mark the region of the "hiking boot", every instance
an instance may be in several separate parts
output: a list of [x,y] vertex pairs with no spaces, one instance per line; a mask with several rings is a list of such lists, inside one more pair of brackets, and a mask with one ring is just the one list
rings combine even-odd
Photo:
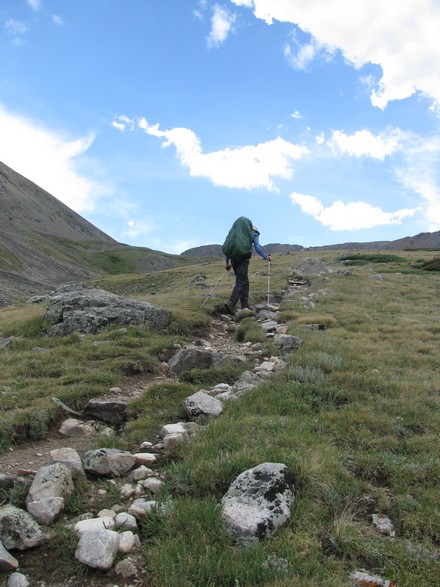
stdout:
[[254,307],[252,306],[247,302],[241,304],[241,309],[246,309],[252,311],[254,311]]
[[235,316],[235,308],[233,304],[230,304],[232,303],[228,301],[225,305],[225,309],[226,313],[231,314],[229,315]]

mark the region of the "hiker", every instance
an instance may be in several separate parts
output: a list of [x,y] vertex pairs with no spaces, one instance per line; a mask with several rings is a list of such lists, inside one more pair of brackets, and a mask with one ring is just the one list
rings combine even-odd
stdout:
[[226,257],[226,270],[228,271],[233,268],[235,275],[235,284],[229,300],[225,305],[225,309],[230,315],[235,315],[235,306],[240,299],[242,309],[253,309],[249,304],[249,280],[248,276],[249,262],[252,255],[252,246],[254,246],[255,250],[264,260],[271,261],[271,256],[265,253],[259,242],[259,231],[248,218],[242,216],[235,221],[228,234],[222,248],[223,252]]

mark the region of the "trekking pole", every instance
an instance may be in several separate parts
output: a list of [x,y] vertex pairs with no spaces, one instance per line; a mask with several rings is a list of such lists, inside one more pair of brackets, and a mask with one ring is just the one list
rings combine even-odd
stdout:
[[225,271],[221,277],[211,291],[204,301],[201,305],[201,307],[203,307],[207,300],[211,297],[215,290],[219,285],[223,279],[224,277],[228,272],[228,270],[225,270]]
[[268,306],[270,303],[270,285],[271,267],[271,263],[272,262],[268,261],[268,282],[267,301]]

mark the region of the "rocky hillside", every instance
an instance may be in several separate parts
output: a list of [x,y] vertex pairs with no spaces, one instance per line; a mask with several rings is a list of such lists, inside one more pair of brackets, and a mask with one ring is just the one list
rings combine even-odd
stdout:
[[62,283],[84,280],[112,273],[149,272],[182,264],[183,258],[138,247],[132,247],[119,243],[87,221],[44,190],[0,162],[0,305],[11,303],[34,294],[44,293]]

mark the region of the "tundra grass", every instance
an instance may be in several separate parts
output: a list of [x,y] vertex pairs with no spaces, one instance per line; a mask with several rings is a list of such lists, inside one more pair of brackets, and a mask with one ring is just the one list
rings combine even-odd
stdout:
[[[349,573],[362,569],[397,583],[401,587],[438,585],[440,536],[440,469],[438,455],[440,420],[439,349],[440,337],[440,281],[435,272],[406,268],[432,258],[432,253],[404,251],[399,262],[394,258],[375,263],[374,258],[341,274],[336,272],[343,267],[338,251],[277,256],[271,266],[271,291],[284,294],[281,309],[290,333],[303,339],[305,344],[286,358],[286,369],[249,394],[226,404],[220,418],[204,423],[200,433],[188,443],[177,447],[164,465],[166,488],[161,500],[173,506],[145,520],[140,533],[148,585],[155,587],[249,587],[254,586],[349,587]],[[46,385],[57,380],[73,399],[87,372],[94,375],[87,394],[100,393],[112,379],[123,376],[111,366],[118,356],[129,360],[132,352],[136,364],[160,353],[161,343],[167,352],[173,350],[173,336],[149,342],[140,332],[118,335],[108,332],[81,342],[73,337],[55,342],[33,336],[13,341],[12,348],[1,351],[9,362],[2,382],[3,400],[13,393],[19,403],[23,394],[34,398],[36,408],[48,398],[38,396],[40,378]],[[221,524],[220,500],[233,480],[246,469],[266,461],[286,463],[294,476],[295,500],[290,521],[270,539],[249,550],[236,547],[228,538]],[[234,280],[229,274],[216,286],[225,269],[216,262],[199,269],[206,275],[205,288],[194,285],[194,267],[163,271],[163,293],[137,289],[145,277],[125,281],[121,275],[110,280],[123,290],[137,283],[130,293],[176,311],[183,323],[207,324],[214,309],[228,298]],[[197,387],[178,382],[146,391],[131,407],[131,419],[125,433],[134,441],[146,440],[165,424],[183,419],[182,400]],[[310,288],[288,293],[287,279],[304,255],[321,258],[335,272],[310,278]],[[268,278],[264,261],[251,259],[251,303],[266,300]],[[390,517],[395,527],[395,537],[378,533],[372,522],[373,513]],[[55,351],[56,343],[64,346],[44,367],[31,362],[36,346]],[[17,337],[24,322],[10,317],[6,329]],[[314,330],[307,325],[321,322],[326,329]],[[75,358],[67,367],[65,354]],[[41,375],[32,378],[33,368]]]

